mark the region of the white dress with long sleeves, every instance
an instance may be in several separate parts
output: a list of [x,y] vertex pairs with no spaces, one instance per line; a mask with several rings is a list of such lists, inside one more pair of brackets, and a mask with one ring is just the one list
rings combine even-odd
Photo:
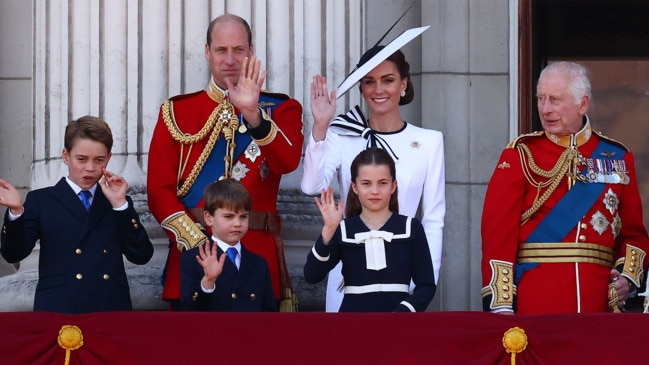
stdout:
[[[424,228],[430,249],[436,283],[439,277],[442,252],[442,243],[445,208],[445,177],[443,135],[438,131],[422,128],[406,123],[404,128],[396,132],[384,133],[375,132],[390,148],[397,159],[395,160],[398,190],[399,213],[408,216],[416,216],[420,201],[422,202],[421,222]],[[316,143],[311,134],[304,159],[301,189],[305,194],[314,195],[329,187],[335,175],[339,183],[341,200],[346,202],[351,180],[350,166],[352,161],[367,145],[367,140],[361,136],[341,135],[329,128],[325,140]],[[326,311],[337,312],[344,294],[337,290],[343,279],[339,265],[329,273],[326,298]]]

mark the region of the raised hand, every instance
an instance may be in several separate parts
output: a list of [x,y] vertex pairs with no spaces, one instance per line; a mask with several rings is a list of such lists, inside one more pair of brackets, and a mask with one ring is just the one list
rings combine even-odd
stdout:
[[260,72],[261,66],[261,62],[254,55],[250,58],[246,57],[243,62],[240,76],[235,86],[230,79],[226,79],[229,97],[232,103],[242,114],[251,127],[257,127],[261,121],[258,106],[258,101],[261,90],[266,77],[267,71]]
[[203,287],[206,289],[210,289],[214,287],[214,284],[219,275],[222,273],[225,261],[227,258],[225,253],[221,254],[221,256],[217,258],[218,252],[216,243],[210,243],[209,240],[198,247],[199,255],[196,256],[197,261],[203,268],[204,272],[204,276],[202,280]]
[[337,205],[333,196],[333,191],[331,187],[322,190],[320,199],[317,197],[314,198],[317,206],[321,213],[324,224],[322,232],[322,236],[324,244],[328,244],[341,221],[343,217],[343,204],[340,200]]
[[328,91],[326,78],[320,75],[315,75],[311,84],[311,97],[310,102],[311,112],[314,119],[312,130],[312,134],[315,141],[321,141],[325,139],[327,129],[331,120],[333,119],[336,108],[336,91],[332,90],[330,94]]
[[99,181],[99,185],[103,193],[109,201],[114,209],[123,206],[126,202],[126,195],[128,184],[124,178],[102,168],[103,177]]
[[20,194],[17,189],[5,180],[0,179],[0,204],[7,207],[11,209],[11,213],[15,215],[21,214],[23,210],[22,205],[22,198]]

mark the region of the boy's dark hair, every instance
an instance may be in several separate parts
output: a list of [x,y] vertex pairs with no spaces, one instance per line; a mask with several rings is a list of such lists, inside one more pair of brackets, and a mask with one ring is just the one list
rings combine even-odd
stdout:
[[89,139],[103,144],[107,148],[108,152],[111,152],[113,141],[112,133],[108,124],[103,119],[88,115],[79,118],[68,123],[65,130],[64,141],[64,147],[68,152],[72,150],[75,142],[79,139]]
[[[355,157],[350,166],[351,178],[351,182],[354,183],[358,176],[358,171],[361,166],[372,165],[384,165],[388,166],[392,180],[396,182],[396,169],[394,161],[390,155],[384,149],[371,147],[361,152]],[[347,217],[358,215],[362,212],[362,207],[358,196],[353,190],[350,183],[350,187],[346,202],[345,215]],[[389,205],[389,210],[394,213],[399,212],[398,203],[398,188],[391,194]]]
[[208,185],[205,189],[203,200],[204,210],[213,215],[217,209],[222,208],[228,209],[235,212],[244,211],[250,211],[252,206],[252,199],[250,194],[248,191],[239,181],[231,179],[224,179]]

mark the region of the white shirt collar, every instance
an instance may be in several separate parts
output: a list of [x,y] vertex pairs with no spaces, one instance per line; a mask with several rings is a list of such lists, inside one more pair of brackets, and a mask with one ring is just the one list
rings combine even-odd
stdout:
[[[69,177],[65,177],[66,181],[68,184],[77,195],[83,190],[82,188],[72,181]],[[97,188],[97,184],[94,184],[89,190],[94,198],[95,192]]]
[[218,246],[223,252],[226,252],[228,248],[233,247],[235,247],[240,256],[241,252],[241,244],[242,243],[238,242],[233,246],[230,245],[212,235],[212,239]]

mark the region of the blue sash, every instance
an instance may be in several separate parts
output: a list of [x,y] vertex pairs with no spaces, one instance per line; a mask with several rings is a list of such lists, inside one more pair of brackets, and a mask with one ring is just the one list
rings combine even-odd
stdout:
[[[226,142],[224,138],[219,138],[198,175],[194,183],[190,188],[185,196],[181,200],[185,207],[191,208],[197,207],[202,198],[205,187],[219,179],[224,173],[225,166],[223,158],[225,154]],[[249,132],[240,133],[236,130],[234,140],[236,145],[233,157],[233,164],[245,150],[253,139]],[[259,100],[259,107],[263,109],[269,116],[272,116],[272,111],[281,103],[282,99],[266,94],[261,93]],[[241,114],[238,114],[240,120],[242,120]]]
[[[607,184],[603,183],[586,183],[578,181],[551,210],[538,225],[530,235],[525,239],[525,243],[561,242],[574,226],[595,203],[601,195]],[[611,159],[615,154],[616,159],[622,159],[626,151],[619,147],[604,140],[600,140],[597,147],[593,152],[591,156],[599,156],[603,159]],[[516,265],[515,276],[515,283],[518,284],[524,272],[539,265],[537,263],[525,263]],[[614,152],[614,154],[609,154],[603,152]]]
[[[219,138],[198,175],[194,183],[188,191],[186,195],[181,199],[185,207],[197,207],[202,198],[205,187],[219,179],[224,174],[225,164],[223,158],[225,154],[226,142],[225,138]],[[232,161],[236,161],[240,155],[247,147],[252,139],[249,133],[239,133],[238,130],[235,134],[234,141],[236,143],[235,152]]]

